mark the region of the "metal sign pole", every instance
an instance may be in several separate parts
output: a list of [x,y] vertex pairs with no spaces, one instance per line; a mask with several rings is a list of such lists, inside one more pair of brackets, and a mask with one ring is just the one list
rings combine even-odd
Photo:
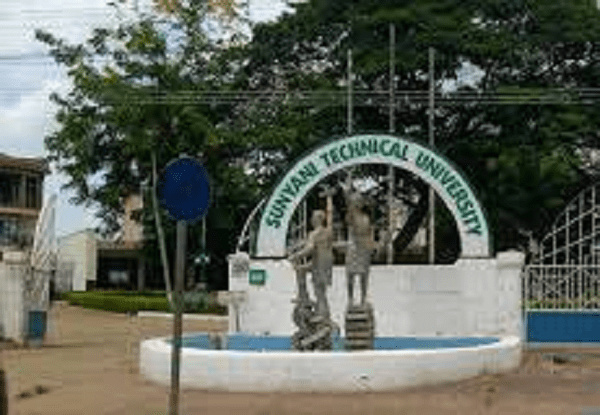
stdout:
[[[188,222],[193,222],[205,216],[210,202],[210,190],[208,176],[206,170],[198,160],[182,155],[178,159],[170,161],[161,176],[160,185],[156,187],[160,195],[160,203],[169,213],[170,217],[177,221],[176,230],[176,257],[175,264],[173,334],[171,364],[171,388],[169,398],[169,415],[179,415],[180,368],[182,333],[183,296]],[[164,282],[168,284],[168,279]]]
[[[395,132],[395,47],[396,43],[395,38],[395,25],[391,22],[389,27],[390,35],[390,40],[389,85],[389,132],[394,135]],[[390,239],[387,245],[387,263],[392,265],[394,259],[393,238],[391,237],[394,230],[393,215],[393,211],[392,207],[394,203],[395,179],[394,168],[391,164],[388,168],[388,231],[390,234]]]
[[347,131],[348,135],[352,135],[353,129],[353,89],[352,56],[352,50],[348,48],[347,53],[347,71],[348,77],[347,92]]
[[175,273],[175,289],[174,294],[175,311],[173,329],[173,342],[171,364],[171,374],[170,415],[179,415],[180,368],[182,325],[183,292],[185,265],[185,258],[187,234],[187,222],[183,220],[177,220],[176,266]]

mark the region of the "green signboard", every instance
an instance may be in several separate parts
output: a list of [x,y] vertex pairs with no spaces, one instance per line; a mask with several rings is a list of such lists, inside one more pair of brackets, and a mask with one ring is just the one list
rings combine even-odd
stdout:
[[249,274],[249,283],[252,285],[264,285],[266,280],[266,270],[260,269],[250,269]]

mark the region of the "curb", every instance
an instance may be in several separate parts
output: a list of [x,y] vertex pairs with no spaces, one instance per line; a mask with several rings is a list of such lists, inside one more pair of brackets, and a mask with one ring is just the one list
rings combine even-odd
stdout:
[[[228,316],[213,315],[209,314],[208,315],[190,314],[183,314],[183,320],[195,320],[211,322],[219,322],[226,323],[230,320]],[[174,314],[168,313],[157,312],[147,311],[139,311],[137,314],[139,318],[165,318],[172,319]]]

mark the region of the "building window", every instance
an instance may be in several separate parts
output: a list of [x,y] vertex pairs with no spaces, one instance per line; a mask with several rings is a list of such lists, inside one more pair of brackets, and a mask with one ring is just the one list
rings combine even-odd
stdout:
[[0,173],[0,206],[7,207],[17,207],[19,204],[19,193],[20,181],[18,176],[12,174],[4,173]]
[[109,272],[108,279],[110,284],[113,285],[123,285],[127,284],[129,280],[128,276],[128,272],[124,270],[110,270]]
[[40,182],[38,178],[34,177],[27,177],[26,184],[27,189],[26,192],[26,207],[31,208],[40,209],[40,200],[39,196],[41,188],[40,187]]
[[18,243],[19,232],[18,231],[18,224],[16,219],[10,218],[0,218],[0,245],[12,245]]

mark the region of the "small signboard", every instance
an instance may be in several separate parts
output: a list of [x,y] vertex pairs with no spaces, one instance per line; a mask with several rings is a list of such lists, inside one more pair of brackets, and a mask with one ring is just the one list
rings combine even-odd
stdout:
[[249,274],[249,283],[252,285],[264,285],[266,280],[266,270],[262,269],[250,269]]
[[205,216],[207,212],[210,200],[209,185],[209,179],[205,168],[199,161],[190,157],[182,156],[168,163],[165,169],[159,180],[158,187],[158,194],[160,203],[168,212],[173,219],[180,221],[193,222]]

